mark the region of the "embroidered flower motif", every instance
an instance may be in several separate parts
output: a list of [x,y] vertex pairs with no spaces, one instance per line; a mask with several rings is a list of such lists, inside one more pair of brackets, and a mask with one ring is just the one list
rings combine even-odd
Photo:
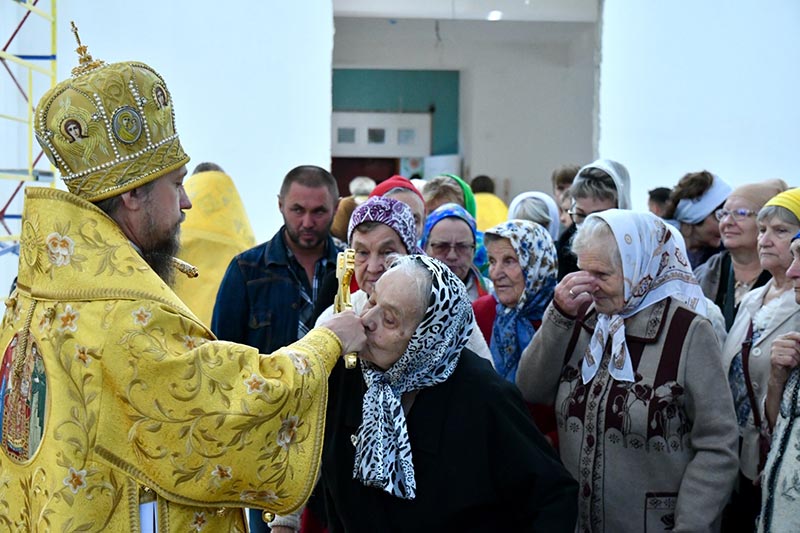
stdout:
[[248,394],[259,393],[263,392],[267,380],[256,374],[251,374],[251,376],[243,381],[246,386]]
[[94,356],[96,356],[95,350],[76,344],[75,349],[76,349],[75,358],[79,361],[84,364],[85,367],[88,367],[92,360]]
[[86,478],[87,470],[81,470],[77,471],[72,467],[70,467],[68,476],[64,478],[63,483],[65,486],[69,487],[73,494],[77,494],[79,490],[87,486]]
[[310,364],[308,358],[304,355],[297,352],[292,351],[288,354],[291,359],[297,371],[301,375],[307,375],[310,371]]
[[76,332],[77,330],[77,321],[79,317],[79,312],[72,309],[71,305],[67,304],[63,313],[59,314],[57,317],[57,321],[58,325],[57,330],[61,332],[67,331]]
[[277,437],[277,444],[281,447],[287,450],[294,441],[296,436],[297,430],[301,424],[298,417],[293,415],[282,420],[280,429],[279,429]]
[[191,528],[195,531],[200,531],[207,525],[207,520],[204,512],[195,512],[193,520],[190,524]]
[[38,325],[39,327],[40,332],[44,331],[50,327],[52,321],[50,316],[45,312],[46,313],[43,313]]
[[132,316],[135,324],[144,327],[148,325],[152,315],[148,310],[141,306],[140,308],[132,312]]
[[210,474],[214,477],[220,480],[227,480],[232,478],[232,468],[228,466],[225,466],[217,464]]
[[205,339],[199,337],[195,337],[188,335],[183,335],[183,345],[186,350],[191,350],[205,343]]
[[49,261],[57,267],[68,265],[74,252],[74,241],[69,237],[65,235],[63,236],[57,232],[53,232],[46,237],[46,242]]
[[266,504],[275,502],[278,498],[274,491],[270,490],[262,490],[258,491],[254,490],[246,490],[241,492],[240,497],[241,500],[247,502],[256,502]]

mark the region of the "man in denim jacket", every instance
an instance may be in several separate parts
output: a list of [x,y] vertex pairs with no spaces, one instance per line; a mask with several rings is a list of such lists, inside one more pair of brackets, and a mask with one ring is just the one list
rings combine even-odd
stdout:
[[313,166],[300,166],[290,171],[284,179],[278,198],[278,204],[285,223],[272,239],[240,254],[232,260],[220,285],[210,328],[220,339],[243,343],[264,350],[273,350],[287,345],[304,336],[314,325],[310,321],[320,281],[330,271],[335,271],[337,250],[329,233],[338,198],[338,190],[335,178],[324,169]]
[[[329,233],[339,196],[336,180],[328,171],[315,166],[299,166],[288,173],[283,181],[278,198],[278,204],[285,223],[272,239],[240,254],[232,260],[223,278],[217,296],[210,328],[219,339],[242,343],[258,348],[264,353],[270,353],[303,337],[313,326],[313,308],[321,282],[327,273],[335,270],[338,251]],[[251,512],[251,526],[255,532],[262,530],[261,512]]]

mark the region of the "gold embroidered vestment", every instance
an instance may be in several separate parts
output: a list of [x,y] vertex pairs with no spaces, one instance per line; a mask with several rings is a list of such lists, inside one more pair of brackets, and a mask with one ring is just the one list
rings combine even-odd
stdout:
[[331,331],[318,328],[301,340],[266,357],[253,348],[217,340],[139,256],[113,221],[90,203],[60,190],[34,187],[26,190],[17,291],[8,299],[0,341],[0,417],[3,421],[0,448],[0,531],[139,531],[139,503],[156,498],[160,531],[245,531],[242,507],[257,507],[280,513],[289,513],[304,503],[314,485],[320,457],[327,391],[327,377],[342,348]]

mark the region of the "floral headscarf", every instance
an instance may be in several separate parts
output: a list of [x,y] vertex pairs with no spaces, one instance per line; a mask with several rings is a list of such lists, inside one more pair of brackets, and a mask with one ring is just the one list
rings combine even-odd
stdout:
[[390,227],[399,235],[409,254],[422,253],[416,243],[416,228],[412,213],[407,204],[391,198],[378,196],[370,198],[354,209],[350,219],[347,236],[348,243],[352,243],[353,230],[359,225],[365,222],[376,222],[384,224]]
[[440,206],[428,215],[425,222],[422,236],[420,240],[420,246],[424,251],[432,229],[434,226],[444,219],[453,217],[458,218],[467,223],[471,230],[475,244],[475,248],[473,256],[473,264],[483,273],[483,266],[488,264],[488,259],[483,241],[483,233],[477,230],[475,218],[463,207],[455,203],[447,203]]
[[661,219],[650,213],[643,213],[617,209],[610,209],[588,216],[602,219],[609,225],[614,236],[622,262],[624,308],[617,314],[610,315],[599,313],[594,333],[583,359],[582,376],[584,384],[591,380],[598,370],[606,342],[610,337],[612,342],[609,372],[616,380],[634,382],[634,373],[625,338],[625,319],[662,300],[671,297],[677,299],[704,316],[707,311],[706,300],[693,274],[687,257],[674,233]]
[[414,499],[416,486],[412,456],[405,415],[401,403],[403,393],[434,386],[447,380],[454,371],[472,330],[473,317],[472,308],[463,283],[444,263],[424,255],[413,255],[406,258],[417,262],[429,271],[432,279],[431,294],[425,313],[402,356],[388,370],[383,371],[369,362],[361,360],[361,369],[367,387],[362,404],[362,423],[358,429],[353,476],[367,486],[378,488],[402,499]]
[[506,307],[498,301],[490,346],[495,368],[504,378],[513,383],[522,351],[530,342],[536,330],[531,322],[541,320],[547,306],[552,299],[557,277],[557,256],[553,241],[548,231],[540,225],[526,220],[510,220],[488,229],[485,233],[508,239],[516,254],[524,277],[525,289],[514,307]]

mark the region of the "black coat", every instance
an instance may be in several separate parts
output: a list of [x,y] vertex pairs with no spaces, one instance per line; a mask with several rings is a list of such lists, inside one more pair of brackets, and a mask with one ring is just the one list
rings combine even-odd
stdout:
[[499,376],[486,361],[465,348],[454,374],[445,382],[419,392],[407,417],[417,489],[415,500],[404,500],[381,490],[367,487],[353,478],[355,448],[351,441],[361,422],[362,400],[366,388],[360,370],[345,370],[340,362],[332,373],[322,466],[322,484],[325,494],[330,532],[453,531],[520,531],[573,532],[577,514],[577,485],[535,426],[516,387]]

